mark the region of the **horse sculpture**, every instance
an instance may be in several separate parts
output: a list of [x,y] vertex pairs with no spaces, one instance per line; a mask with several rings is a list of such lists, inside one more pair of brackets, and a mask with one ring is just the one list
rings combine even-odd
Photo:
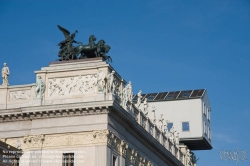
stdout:
[[[70,36],[70,32],[64,28],[58,25],[58,27],[63,33],[65,37],[65,40],[59,43],[60,49],[58,56],[61,57],[60,61],[69,60],[79,59],[90,58],[101,57],[105,60],[112,62],[112,60],[110,56],[106,55],[106,53],[108,53],[111,47],[109,45],[105,44],[105,42],[104,40],[100,40],[96,45],[95,43],[96,39],[94,35],[92,35],[89,37],[89,41],[88,45],[84,45],[80,42],[76,42],[74,39],[77,32],[77,31]],[[76,43],[80,45],[77,46],[73,46],[72,43]],[[79,55],[80,53],[80,57]]]
[[73,51],[76,56],[78,56],[78,54],[82,54],[79,57],[79,59],[90,58],[99,57],[103,57],[104,60],[108,60],[108,61],[112,62],[112,60],[110,56],[106,55],[106,53],[108,53],[111,47],[109,45],[105,44],[105,42],[104,40],[100,40],[92,49],[90,45],[79,45],[76,47],[75,47]]

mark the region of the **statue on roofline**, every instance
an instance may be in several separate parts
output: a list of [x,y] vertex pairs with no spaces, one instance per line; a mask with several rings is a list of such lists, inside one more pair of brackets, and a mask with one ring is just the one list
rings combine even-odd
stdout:
[[7,63],[4,63],[3,65],[4,67],[2,69],[2,81],[3,79],[2,85],[5,86],[9,86],[8,78],[10,73],[10,71],[7,65]]
[[[105,41],[103,40],[98,41],[97,45],[96,42],[95,44],[96,39],[94,35],[91,35],[89,38],[89,43],[86,45],[84,45],[80,42],[75,41],[75,37],[78,32],[77,29],[74,33],[70,34],[70,32],[66,29],[58,25],[58,28],[61,30],[65,37],[65,40],[62,41],[57,45],[60,46],[60,50],[58,54],[59,58],[60,57],[59,61],[72,60],[88,58],[102,57],[105,60],[112,62],[112,58],[110,56],[106,55],[109,51],[111,47],[109,45],[105,44]],[[79,45],[75,46],[72,44],[75,43]]]
[[35,95],[36,93],[36,98],[42,98],[45,91],[46,86],[44,82],[45,81],[43,81],[41,76],[38,76],[38,78],[36,84]]

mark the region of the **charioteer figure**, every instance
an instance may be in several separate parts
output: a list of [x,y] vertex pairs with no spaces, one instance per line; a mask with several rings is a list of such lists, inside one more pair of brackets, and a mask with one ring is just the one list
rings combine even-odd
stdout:
[[61,49],[58,54],[59,57],[63,57],[66,60],[71,58],[72,59],[77,59],[77,58],[72,56],[72,52],[74,48],[73,43],[79,44],[83,44],[80,42],[78,42],[74,40],[75,37],[78,32],[77,30],[73,33],[70,35],[70,32],[59,25],[58,26],[58,27],[63,33],[65,37],[65,40],[62,41],[57,45],[60,46],[60,50]]

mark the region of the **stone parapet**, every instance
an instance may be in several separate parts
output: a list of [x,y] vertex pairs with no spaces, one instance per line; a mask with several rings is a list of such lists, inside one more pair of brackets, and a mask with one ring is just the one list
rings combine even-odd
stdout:
[[[40,79],[44,84],[44,91],[39,98],[36,94],[40,90],[38,84],[39,83],[30,84],[26,85],[10,86],[0,86],[0,111],[6,109],[12,109],[26,107],[71,103],[100,101],[111,100],[121,98],[121,96],[116,96],[108,91],[107,78],[109,73],[115,70],[107,62],[102,60],[102,58],[95,58],[91,59],[86,59],[74,61],[65,61],[53,62],[47,67],[42,67],[40,71],[35,71],[36,77],[36,82]],[[121,95],[125,82],[117,72],[115,72],[114,77],[116,94]],[[101,81],[100,76],[103,76]]]
[[38,104],[37,101],[38,100],[34,100],[35,94],[35,84],[28,84],[26,85],[8,86],[0,86],[0,110],[3,109],[8,109],[24,107],[32,106],[36,105],[40,105],[40,101]]

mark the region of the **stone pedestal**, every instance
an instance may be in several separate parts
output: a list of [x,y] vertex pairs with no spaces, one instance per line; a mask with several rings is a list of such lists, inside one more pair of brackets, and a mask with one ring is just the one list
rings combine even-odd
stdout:
[[32,101],[33,106],[39,106],[43,105],[43,99],[41,98],[34,98],[33,103]]
[[96,101],[101,101],[105,100],[105,94],[101,92],[98,92],[96,95],[96,99],[95,97]]
[[115,100],[114,95],[112,93],[108,93],[106,99],[107,100]]
[[7,90],[8,86],[6,86],[0,85],[0,109],[6,109],[7,105]]

